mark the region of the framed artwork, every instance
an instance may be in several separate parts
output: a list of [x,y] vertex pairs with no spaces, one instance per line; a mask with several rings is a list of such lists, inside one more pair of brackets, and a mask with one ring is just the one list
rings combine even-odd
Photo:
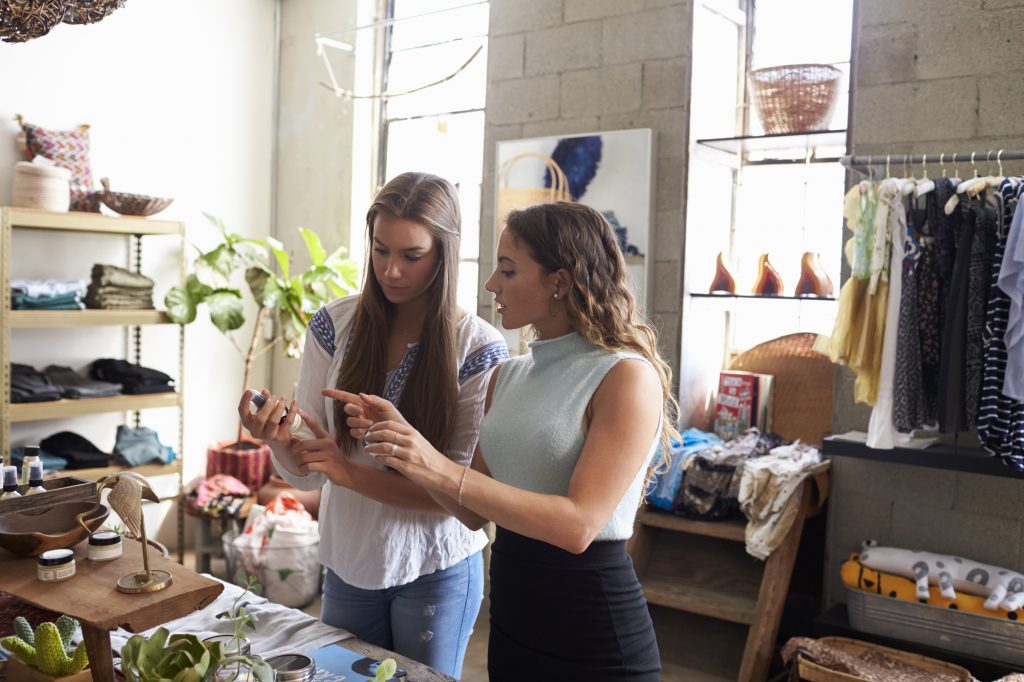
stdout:
[[653,129],[631,129],[585,134],[498,141],[496,152],[495,246],[509,211],[548,201],[574,201],[588,205],[602,213],[616,232],[629,272],[631,288],[639,303],[646,309],[653,276],[653,261],[647,262],[651,258],[654,173]]

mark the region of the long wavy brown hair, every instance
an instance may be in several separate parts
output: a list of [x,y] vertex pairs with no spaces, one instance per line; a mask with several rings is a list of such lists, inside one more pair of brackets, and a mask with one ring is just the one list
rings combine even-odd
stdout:
[[[421,224],[429,230],[438,249],[438,265],[428,291],[429,301],[415,361],[408,375],[398,408],[411,425],[441,452],[446,452],[454,423],[458,391],[456,365],[457,326],[460,313],[456,303],[461,227],[461,215],[456,189],[443,178],[426,173],[408,172],[394,177],[379,191],[366,216],[368,236],[364,283],[358,301],[350,342],[335,384],[339,390],[382,395],[387,371],[386,350],[395,307],[386,298],[373,270],[371,257],[376,217],[384,215]],[[349,433],[342,404],[338,402],[333,413],[339,446],[348,454],[356,444]]]
[[564,268],[570,274],[572,282],[565,300],[570,326],[591,343],[610,351],[631,351],[647,359],[656,370],[662,387],[663,417],[660,438],[663,455],[648,471],[648,483],[654,472],[666,469],[669,463],[670,439],[679,437],[676,425],[678,404],[671,390],[671,369],[658,352],[656,333],[629,289],[625,262],[613,230],[600,213],[584,204],[562,202],[542,204],[511,212],[505,226],[512,237],[527,247],[531,256],[548,274]]

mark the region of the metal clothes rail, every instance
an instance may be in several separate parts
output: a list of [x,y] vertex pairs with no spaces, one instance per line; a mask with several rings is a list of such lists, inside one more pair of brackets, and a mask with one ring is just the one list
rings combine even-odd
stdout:
[[846,155],[840,158],[841,165],[852,170],[859,170],[871,167],[899,166],[925,164],[949,164],[955,166],[961,163],[971,162],[972,167],[979,163],[991,164],[993,162],[1024,160],[1024,150],[992,149],[984,152],[949,152],[918,154],[883,154],[861,155]]

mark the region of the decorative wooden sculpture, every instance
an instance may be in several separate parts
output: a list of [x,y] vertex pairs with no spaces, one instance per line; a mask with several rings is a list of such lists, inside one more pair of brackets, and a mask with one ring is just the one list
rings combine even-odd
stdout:
[[769,262],[767,253],[763,253],[759,258],[758,275],[756,281],[752,290],[754,294],[766,296],[778,296],[782,294],[783,290],[783,283],[779,274]]
[[[100,478],[98,482],[96,505],[100,504],[102,489],[111,488],[106,502],[118,515],[134,538],[140,541],[143,554],[143,570],[125,575],[118,579],[117,584],[118,591],[129,593],[155,592],[166,588],[171,584],[172,576],[168,571],[149,568],[148,547],[142,504],[143,499],[159,503],[159,498],[143,476],[134,472],[126,471]],[[87,515],[82,513],[79,520],[84,525],[81,518]]]
[[717,258],[715,276],[709,288],[709,293],[724,293],[735,294],[735,280],[724,264],[724,256],[723,252],[719,252]]
[[831,280],[820,264],[819,255],[812,252],[804,252],[801,261],[801,275],[794,292],[794,296],[805,296],[828,297],[833,295],[833,285]]

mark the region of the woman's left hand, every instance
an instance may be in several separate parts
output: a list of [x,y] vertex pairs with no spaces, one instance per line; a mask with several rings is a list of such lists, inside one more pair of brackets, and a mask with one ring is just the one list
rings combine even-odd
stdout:
[[445,491],[446,484],[450,487],[453,480],[457,481],[461,473],[462,467],[449,459],[438,451],[416,430],[407,424],[391,420],[375,423],[367,432],[365,437],[368,444],[364,449],[382,463],[398,471],[417,484],[430,489]]
[[341,451],[336,441],[315,419],[301,412],[303,418],[315,437],[308,439],[292,438],[290,442],[290,452],[301,473],[316,472],[324,473],[333,484],[344,487],[351,487],[352,483],[349,460]]

